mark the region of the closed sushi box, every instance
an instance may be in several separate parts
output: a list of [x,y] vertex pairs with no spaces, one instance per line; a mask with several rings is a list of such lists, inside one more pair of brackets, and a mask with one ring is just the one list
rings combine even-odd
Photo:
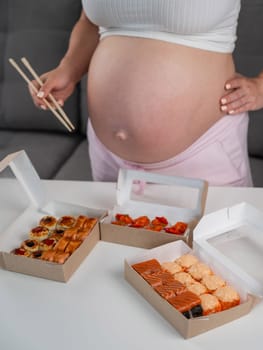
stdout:
[[[116,205],[100,222],[101,240],[115,243],[144,248],[151,248],[174,241],[179,239],[185,241],[188,245],[192,246],[193,229],[199,221],[203,214],[205,206],[207,193],[207,184],[204,180],[162,175],[136,170],[124,169],[120,169],[117,182]],[[167,227],[174,227],[175,223],[187,223],[187,229],[181,234],[169,233],[166,231]],[[135,224],[121,225],[117,223],[115,218],[122,215],[126,216],[128,215],[130,219],[135,220]],[[157,223],[159,219],[162,225],[162,219],[169,223],[159,231],[155,230],[156,226],[150,226],[154,219]],[[136,224],[141,218],[150,221],[143,227]]]
[[[105,215],[104,211],[89,208],[72,203],[60,202],[47,198],[45,188],[25,151],[21,151],[11,154],[4,158],[0,163],[0,171],[10,167],[14,175],[14,181],[18,181],[28,198],[29,205],[24,210],[4,231],[0,233],[0,259],[1,267],[7,270],[62,282],[66,282],[72,275],[100,239],[99,222],[100,218]],[[14,254],[14,249],[21,247],[21,243],[28,239],[28,235],[31,229],[38,226],[40,219],[47,216],[59,219],[63,216],[77,219],[80,216],[85,216],[95,218],[96,224],[79,246],[65,261],[64,263],[60,263],[43,260],[36,255],[30,254],[30,256]],[[14,204],[17,199],[13,198]]]
[[[165,319],[171,323],[184,338],[193,337],[217,327],[222,326],[247,314],[263,296],[263,272],[261,267],[263,260],[263,213],[247,203],[241,203],[235,206],[223,209],[204,216],[194,230],[194,239],[192,249],[182,241],[178,241],[144,251],[133,257],[126,259],[125,264],[125,278]],[[231,286],[238,294],[240,298],[240,303],[232,307],[206,315],[201,314],[196,317],[187,318],[159,294],[155,290],[132,266],[137,263],[155,259],[161,263],[174,261],[185,254],[193,255],[212,270],[212,272],[224,280],[227,286]]]

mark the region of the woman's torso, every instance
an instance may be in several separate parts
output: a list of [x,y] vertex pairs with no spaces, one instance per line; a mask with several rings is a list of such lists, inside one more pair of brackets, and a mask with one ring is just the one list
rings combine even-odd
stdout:
[[[124,0],[107,0],[97,1],[97,7],[93,5],[96,1],[87,0],[84,8],[92,21],[102,26],[102,38],[92,58],[88,76],[88,100],[90,115],[96,134],[109,150],[125,159],[140,162],[157,162],[174,156],[188,147],[222,116],[219,106],[219,100],[224,91],[224,82],[234,74],[234,67],[231,52],[226,46],[230,41],[219,43],[224,37],[218,18],[214,18],[215,23],[203,23],[204,19],[198,17],[197,8],[192,8],[191,20],[186,16],[184,21],[173,30],[179,32],[179,42],[170,42],[176,34],[166,40],[152,39],[148,36],[164,32],[163,23],[157,22],[158,13],[152,13],[152,20],[137,17],[145,11],[142,5],[152,3],[152,12],[161,0],[136,1],[136,16],[128,6],[128,2]],[[175,18],[169,22],[168,18],[175,16],[179,8],[172,5],[174,15],[168,17],[170,9],[166,7],[166,19],[165,25],[174,23]],[[130,33],[141,24],[136,22],[132,28],[130,21],[147,23],[147,28],[140,29],[138,35]],[[110,3],[115,12],[112,19],[104,14]],[[186,38],[191,43],[182,44],[181,39],[183,32],[187,32]],[[173,5],[180,5],[182,0],[166,1]],[[200,2],[216,4],[217,0],[201,0]],[[223,0],[228,3],[237,4],[236,0]],[[199,35],[194,45],[194,31]],[[192,24],[196,15],[200,22]],[[216,31],[211,34],[211,28],[215,27]],[[204,30],[210,31],[210,32],[202,36]],[[188,0],[195,5],[197,0]],[[109,21],[114,22],[115,17],[115,23],[110,27]],[[230,27],[233,41],[233,28]],[[196,47],[200,42],[201,48]],[[214,52],[213,45],[217,46]]]

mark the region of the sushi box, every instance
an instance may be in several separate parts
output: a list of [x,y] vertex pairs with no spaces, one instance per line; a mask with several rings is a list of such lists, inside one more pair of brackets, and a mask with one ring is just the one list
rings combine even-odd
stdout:
[[[194,239],[192,249],[181,240],[148,250],[145,250],[136,256],[127,258],[125,262],[125,278],[165,319],[171,323],[184,338],[190,338],[235,320],[247,314],[261,299],[263,295],[263,272],[261,267],[263,260],[263,213],[247,203],[241,203],[232,207],[226,208],[204,216],[194,230]],[[174,260],[187,253],[195,255],[201,261],[208,265],[213,272],[225,280],[227,284],[234,288],[240,296],[240,303],[234,307],[204,316],[187,318],[154,290],[134,269],[131,265],[152,259],[156,259],[161,263]]]
[[[88,208],[87,207],[64,202],[59,202],[47,197],[45,189],[37,173],[25,151],[21,151],[10,154],[0,162],[0,172],[9,166],[18,182],[24,190],[29,200],[29,204],[23,212],[2,232],[0,232],[0,259],[1,267],[7,270],[39,277],[62,282],[66,282],[72,275],[100,239],[99,222],[100,218],[105,215],[105,211]],[[16,255],[11,252],[16,248],[20,247],[21,243],[28,238],[28,234],[32,228],[36,227],[41,218],[47,216],[52,216],[58,218],[66,215],[76,217],[82,215],[90,217],[97,218],[97,222],[91,231],[81,244],[68,258],[63,264],[53,262],[21,255]]]
[[[206,181],[181,177],[163,175],[130,169],[120,169],[118,177],[116,195],[116,204],[100,222],[101,240],[125,245],[143,248],[151,248],[174,241],[179,239],[184,241],[191,246],[193,237],[193,229],[199,221],[203,214],[205,206],[208,187]],[[135,220],[142,217],[149,219],[151,223],[156,218],[159,220],[166,219],[170,227],[182,222],[187,224],[186,232],[179,234],[169,233],[164,229],[157,231],[143,227],[133,227],[133,225],[124,225],[112,224],[119,215],[126,215]]]

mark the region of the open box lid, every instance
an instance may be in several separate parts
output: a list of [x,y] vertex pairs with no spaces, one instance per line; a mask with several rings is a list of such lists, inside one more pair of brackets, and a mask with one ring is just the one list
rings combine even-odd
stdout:
[[[183,218],[185,212],[188,217],[198,218],[202,216],[204,211],[208,186],[206,181],[200,179],[196,179],[165,175],[130,169],[120,169],[118,177],[117,188],[117,201],[118,207],[135,208],[139,205],[141,209],[151,208],[154,209],[158,204],[158,212],[155,208],[155,213],[162,213],[162,212],[174,214],[175,210],[180,213]],[[160,191],[160,187],[157,188],[158,199],[148,201],[143,199],[150,199],[142,196],[146,191],[148,184],[153,185],[164,185],[167,187]],[[191,207],[187,206],[187,201],[184,202],[185,206],[178,202],[178,199],[184,197],[188,190],[194,190],[194,195],[188,191],[192,201],[195,201]],[[173,195],[172,196],[171,200],[162,205],[163,196],[164,197],[169,194]],[[134,186],[135,183],[139,187],[139,191],[137,191],[137,197],[132,198]],[[149,189],[153,194],[153,188]],[[174,192],[170,191],[173,187]]]
[[56,217],[59,217],[66,214],[75,216],[82,215],[86,215],[100,218],[105,215],[105,209],[97,209],[89,208],[85,206],[77,204],[54,200],[48,197],[47,191],[25,151],[23,150],[7,155],[0,163],[0,172],[6,168],[10,167],[19,183],[24,189],[30,200],[30,205],[19,214],[14,221],[13,221],[1,232],[0,239],[1,246],[0,257],[1,259],[1,254],[9,253],[14,247],[18,247],[25,238],[25,232],[29,232],[36,223],[45,215],[52,215]]
[[262,267],[263,263],[263,212],[245,202],[243,202],[232,207],[228,207],[203,216],[197,225],[194,230],[194,240],[193,245],[194,249],[198,249],[200,254],[204,254],[210,256],[211,260],[214,259],[222,264],[246,285],[247,291],[259,297],[263,297],[263,271]]
[[46,202],[45,190],[37,173],[29,158],[24,150],[23,150],[7,155],[4,159],[0,161],[0,172],[2,172],[5,168],[10,167],[15,176],[24,189],[28,196],[31,202],[35,207],[40,208],[44,206]]

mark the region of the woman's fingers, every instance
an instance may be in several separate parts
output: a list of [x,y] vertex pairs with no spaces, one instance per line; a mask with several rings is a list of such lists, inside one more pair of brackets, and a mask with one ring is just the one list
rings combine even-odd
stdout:
[[235,114],[251,110],[255,110],[263,107],[263,101],[262,86],[263,82],[261,79],[255,78],[238,77],[226,82],[225,87],[228,93],[223,96],[220,100],[220,107],[222,111],[228,114]]
[[31,85],[30,83],[28,86],[29,92],[36,107],[41,108],[44,110],[48,109],[47,108],[43,100],[44,99],[39,98],[38,96],[38,92],[40,88],[40,85],[36,82],[38,81],[33,80],[32,82],[31,80],[32,85],[36,88],[34,89]]
[[[35,88],[35,89],[29,84],[28,88],[31,96],[36,107],[40,108],[44,110],[47,110],[48,108],[44,100],[44,99],[48,101],[51,106],[56,110],[56,106],[53,102],[48,96],[51,92],[53,88],[53,84],[52,83],[48,83],[48,79],[46,83],[45,84],[45,79],[43,79],[44,85],[40,86],[36,80],[31,81],[31,82]],[[52,92],[53,97],[55,98],[58,104],[62,107],[64,106],[64,101],[58,93],[54,92],[55,93]]]

